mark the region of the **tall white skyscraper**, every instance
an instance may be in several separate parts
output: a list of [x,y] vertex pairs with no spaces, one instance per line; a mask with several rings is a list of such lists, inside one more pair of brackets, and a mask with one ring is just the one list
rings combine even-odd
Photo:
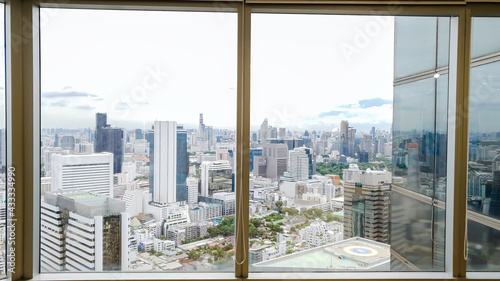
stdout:
[[154,126],[154,184],[153,201],[160,203],[169,203],[176,202],[176,187],[177,165],[177,123],[174,121],[155,121]]
[[77,155],[67,155],[53,154],[51,164],[52,182],[51,190],[56,191],[60,190],[67,191],[91,192],[91,193],[113,197],[113,153],[97,153],[99,154]]

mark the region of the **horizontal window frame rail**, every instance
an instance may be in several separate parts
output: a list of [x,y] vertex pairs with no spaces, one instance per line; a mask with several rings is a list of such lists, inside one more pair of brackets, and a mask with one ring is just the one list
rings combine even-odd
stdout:
[[180,0],[172,1],[143,1],[105,0],[101,1],[97,0],[58,0],[54,1],[48,0],[38,0],[34,5],[43,8],[79,9],[112,10],[126,10],[149,11],[175,11],[198,12],[237,12],[238,8],[243,4],[242,0],[213,1],[211,0],[194,0],[184,1]]
[[[245,0],[246,3],[251,4],[282,4],[305,5],[311,4],[314,5],[322,5],[326,4],[333,5],[344,4],[367,5],[394,5],[396,1],[370,0],[361,0],[357,1],[341,0]],[[463,0],[440,0],[436,1],[430,0],[422,0],[416,1],[406,0],[401,0],[396,2],[413,5],[447,5],[466,4],[467,1]]]
[[[38,212],[28,200],[33,198],[29,194],[33,186],[30,182],[40,180],[33,177],[33,157],[34,123],[40,119],[30,119],[33,115],[33,89],[38,86],[33,85],[34,76],[39,70],[34,70],[33,45],[33,37],[25,30],[21,18],[31,21],[32,9],[38,7],[54,7],[53,3],[59,3],[61,8],[78,8],[132,10],[159,10],[202,11],[225,11],[213,6],[216,4],[226,4],[230,6],[227,11],[234,11],[234,6],[242,5],[244,12],[244,30],[239,30],[246,40],[239,39],[238,51],[244,50],[242,59],[245,70],[237,78],[243,80],[243,93],[238,93],[238,127],[245,128],[249,123],[249,71],[250,21],[248,17],[252,12],[283,13],[292,13],[370,15],[433,16],[459,16],[462,22],[466,19],[470,19],[470,14],[464,16],[464,9],[471,7],[474,15],[495,16],[500,10],[500,6],[495,4],[487,5],[495,7],[495,11],[485,8],[485,4],[468,4],[464,1],[419,1],[411,2],[401,1],[402,11],[392,12],[390,8],[395,6],[392,1],[309,1],[304,5],[295,5],[305,1],[273,1],[247,0],[245,5],[242,1],[154,1],[142,2],[138,1],[88,0],[34,1],[22,1],[6,0],[7,6],[14,17],[11,28],[5,36],[10,37],[12,30],[21,33],[24,40],[22,53],[11,53],[10,61],[22,62],[23,69],[14,68],[11,79],[16,81],[14,89],[20,89],[19,82],[24,86],[20,97],[13,97],[14,108],[19,109],[30,110],[32,113],[12,113],[20,120],[15,123],[23,122],[20,130],[13,132],[14,137],[22,136],[23,142],[14,148],[19,152],[19,146],[24,147],[19,154],[14,156],[14,163],[24,168],[25,172],[16,183],[22,183],[23,178],[27,184],[18,186],[20,190],[18,200],[27,203],[18,205],[22,210],[15,211],[26,231],[19,227],[19,236],[23,243],[19,243],[15,253],[19,261],[28,261],[25,268],[18,262],[19,271],[15,274],[14,279],[30,279],[34,276],[33,280],[109,280],[117,277],[123,280],[185,280],[246,279],[235,277],[233,273],[226,274],[218,273],[213,275],[209,274],[183,273],[164,272],[160,273],[85,273],[37,274],[30,269],[30,259],[35,258],[30,251],[33,245],[33,233],[29,234],[32,230],[33,218],[30,214],[36,217]],[[348,280],[366,280],[367,274],[375,280],[452,280],[459,279],[446,272],[403,273],[399,272],[343,272],[339,273],[317,273],[304,275],[295,273],[249,273],[247,280],[273,280],[280,279],[301,280],[305,278],[309,280],[321,280],[337,278]],[[465,47],[460,44],[470,42],[470,36],[459,41],[459,57],[463,59]],[[249,146],[240,143],[237,148],[242,148],[237,155],[248,157]],[[238,172],[247,164],[244,157],[238,163]],[[243,224],[243,229],[248,230],[248,225]],[[454,258],[462,253],[453,253]],[[459,32],[465,31],[463,24]],[[469,76],[463,73],[457,77]],[[249,134],[244,129],[242,135]],[[457,88],[457,97],[461,97]],[[489,276],[481,276],[480,280]],[[7,65],[8,70],[13,66]]]

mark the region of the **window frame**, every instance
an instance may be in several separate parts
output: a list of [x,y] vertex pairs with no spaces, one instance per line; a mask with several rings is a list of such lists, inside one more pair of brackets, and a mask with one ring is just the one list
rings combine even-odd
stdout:
[[[391,279],[395,280],[422,279],[439,280],[464,278],[475,280],[495,278],[491,272],[467,272],[464,256],[466,238],[468,131],[468,122],[471,22],[471,16],[500,16],[500,3],[468,3],[464,1],[436,1],[432,0],[412,2],[371,1],[363,0],[346,1],[316,0],[312,1],[296,0],[247,0],[221,1],[199,0],[174,1],[162,0],[155,1],[125,0],[5,0],[6,18],[6,69],[7,127],[10,131],[7,143],[8,154],[7,165],[16,168],[16,205],[15,215],[18,220],[16,231],[16,272],[11,276],[13,280],[107,280],[111,279],[128,280],[168,280],[243,279],[267,280],[276,279],[303,279],[316,280],[333,279],[360,280],[368,278],[378,280]],[[248,273],[248,238],[250,122],[250,46],[251,18],[252,12],[306,13],[366,15],[389,15],[394,14],[412,16],[456,16],[458,20],[456,94],[452,108],[456,114],[448,116],[456,129],[448,134],[453,141],[454,149],[448,153],[454,155],[453,179],[449,179],[449,185],[453,186],[453,200],[448,201],[447,226],[447,238],[451,237],[453,241],[447,241],[446,256],[446,272],[401,272],[277,273]],[[133,10],[191,10],[195,11],[226,8],[238,12],[237,137],[237,191],[236,257],[242,264],[236,264],[234,273],[205,273],[201,275],[190,273],[61,273],[55,274],[39,273],[39,174],[40,113],[39,80],[40,76],[39,39],[39,7],[81,8]],[[395,5],[402,10],[394,10]]]

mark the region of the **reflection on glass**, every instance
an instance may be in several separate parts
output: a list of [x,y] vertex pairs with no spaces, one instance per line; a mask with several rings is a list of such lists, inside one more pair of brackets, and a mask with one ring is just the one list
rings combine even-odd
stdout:
[[[446,202],[448,77],[445,70],[438,79],[433,77],[437,68],[448,67],[450,28],[450,18],[390,17],[262,14],[252,14],[251,113],[249,263],[252,272],[322,271],[443,271],[445,260],[445,205],[429,202]],[[422,74],[422,78],[414,78],[416,74]]]
[[[469,143],[468,181],[468,201],[469,217],[468,221],[469,247],[468,270],[473,271],[500,271],[500,252],[498,248],[500,241],[500,148],[499,144],[500,130],[498,122],[500,103],[500,61],[489,63],[471,67],[470,78]],[[473,42],[478,44],[477,40],[483,40],[481,36],[475,38],[473,32]]]
[[394,75],[396,79],[434,69],[436,64],[436,42],[437,38],[436,35],[438,22],[438,18],[434,17],[396,17],[395,42],[395,50]]
[[472,21],[471,59],[477,58],[482,56],[486,56],[495,53],[500,52],[500,38],[497,36],[491,36],[492,33],[500,28],[500,18],[484,18],[474,17]]
[[52,15],[41,29],[41,68],[42,72],[41,115],[41,217],[40,250],[42,272],[79,271],[234,271],[235,160],[237,17],[232,13],[127,11],[42,9],[41,14]]

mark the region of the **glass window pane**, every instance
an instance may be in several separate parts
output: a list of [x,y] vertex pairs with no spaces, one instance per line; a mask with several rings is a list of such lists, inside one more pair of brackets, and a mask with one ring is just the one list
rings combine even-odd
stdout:
[[[500,104],[500,60],[495,62],[472,65],[470,73],[470,97],[469,120],[469,151],[468,174],[468,207],[469,211],[468,228],[469,241],[468,262],[467,268],[471,271],[500,271],[500,263],[498,246],[500,242],[500,171],[499,161],[500,147],[498,143],[500,135],[500,127],[498,123]],[[475,40],[482,40],[481,37],[475,37],[473,32],[474,44],[480,44]]]
[[494,53],[500,52],[500,36],[493,36],[500,28],[500,18],[484,18],[474,17],[472,20],[472,35],[471,58],[475,58],[483,56],[490,55]]
[[211,12],[126,11],[66,9],[41,9],[41,18],[48,17],[41,29],[41,220],[41,272],[78,271],[234,271],[235,157],[237,58],[237,13]]
[[[396,79],[427,71],[430,71],[436,68],[437,61],[436,54],[436,42],[437,38],[436,34],[438,25],[438,21],[436,17],[396,17],[395,40],[396,47],[395,52],[394,71]],[[449,36],[444,37],[449,39]]]
[[[447,69],[439,76],[434,75],[437,67],[448,67],[450,43],[450,18],[390,17],[324,15],[256,14],[252,15],[251,108],[250,248],[249,252],[250,270],[255,272],[322,271],[443,271],[445,267],[445,210],[430,202],[446,202],[448,80]],[[410,76],[423,72],[430,72],[417,79]]]

